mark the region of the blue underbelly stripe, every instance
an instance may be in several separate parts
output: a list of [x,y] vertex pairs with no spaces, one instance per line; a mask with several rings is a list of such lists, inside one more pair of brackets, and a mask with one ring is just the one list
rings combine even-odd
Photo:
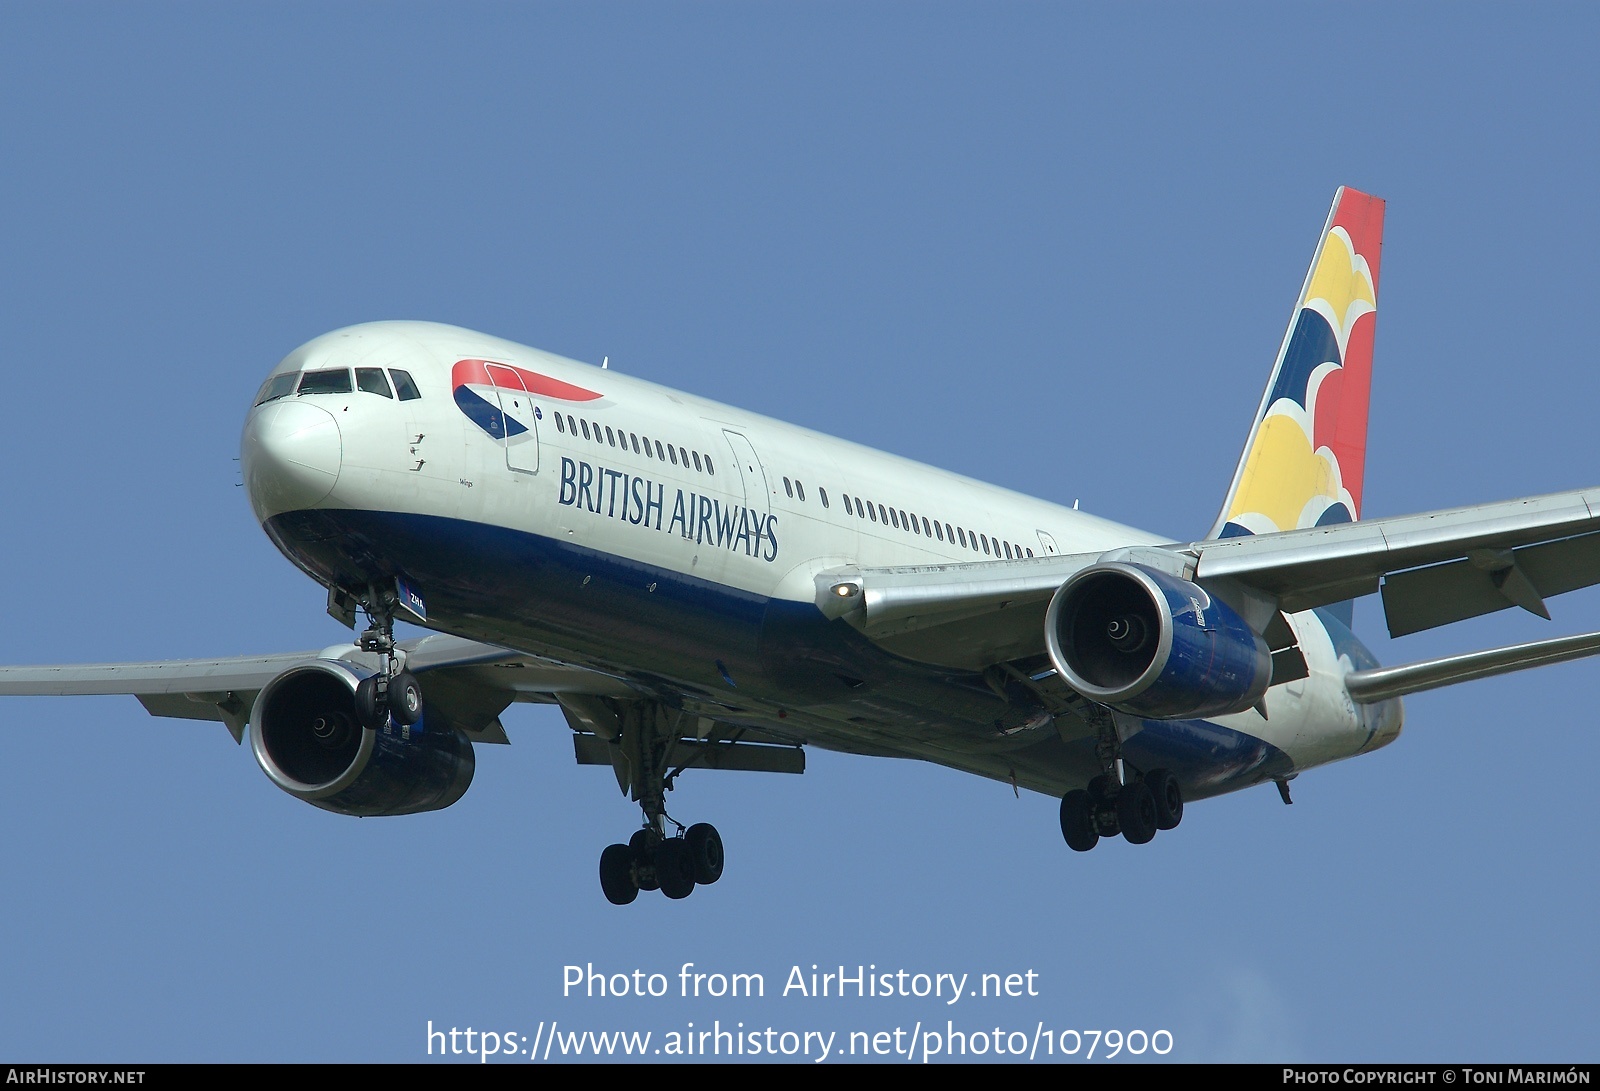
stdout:
[[[626,664],[630,676],[714,699],[741,702],[763,700],[791,708],[826,706],[841,723],[840,739],[853,737],[843,721],[866,711],[912,740],[959,729],[968,739],[992,741],[1004,707],[978,676],[901,659],[886,652],[841,621],[828,621],[811,603],[774,599],[554,538],[481,523],[404,513],[324,509],[279,514],[265,526],[278,547],[319,580],[352,588],[402,575],[425,594],[430,622],[447,631],[605,670]],[[1201,720],[1149,721],[1124,745],[1125,758],[1138,769],[1167,768],[1175,772],[1190,798],[1202,798],[1294,771],[1284,752],[1246,733]],[[1062,744],[1051,737],[1016,753],[1052,767],[1051,781],[1070,788],[1094,770],[1092,744]]]

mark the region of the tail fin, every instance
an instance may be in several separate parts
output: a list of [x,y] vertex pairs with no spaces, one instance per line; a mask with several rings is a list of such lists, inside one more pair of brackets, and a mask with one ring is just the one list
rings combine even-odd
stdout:
[[1338,189],[1221,513],[1208,537],[1219,538],[1274,532],[1357,520],[1360,516],[1380,256],[1385,201],[1348,188]]

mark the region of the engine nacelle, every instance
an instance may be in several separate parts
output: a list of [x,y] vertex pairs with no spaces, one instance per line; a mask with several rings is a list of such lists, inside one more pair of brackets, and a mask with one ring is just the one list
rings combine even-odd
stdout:
[[258,763],[274,783],[290,794],[326,810],[363,817],[415,813],[446,808],[461,798],[471,783],[476,763],[471,743],[459,729],[428,731],[426,706],[422,720],[406,728],[391,720],[380,730],[361,727],[356,713],[355,688],[371,673],[339,660],[321,659],[294,666],[269,682],[259,693],[251,717],[251,745]]
[[1212,716],[1244,711],[1257,703],[1271,682],[1272,668],[1269,647],[1234,610],[1196,584],[1139,564],[1106,561],[1077,573],[1055,593],[1046,616],[1046,646],[1060,677],[1085,697],[1130,714],[1160,719]]

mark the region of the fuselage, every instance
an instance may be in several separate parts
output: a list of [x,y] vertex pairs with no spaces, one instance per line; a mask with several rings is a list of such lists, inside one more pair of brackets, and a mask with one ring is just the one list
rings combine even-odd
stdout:
[[[979,664],[1008,656],[1000,638],[974,627],[969,662],[920,662],[885,649],[815,607],[815,573],[844,565],[880,567],[1091,553],[1164,541],[1159,536],[772,419],[468,330],[427,323],[386,321],[335,331],[298,348],[273,369],[247,419],[242,443],[245,479],[256,516],[284,554],[323,584],[357,589],[401,578],[424,594],[429,627],[604,671],[672,697],[697,714],[831,749],[922,758],[1058,795],[1099,771],[1092,747],[1070,744],[983,680]],[[1254,711],[1209,721],[1145,721],[1123,744],[1129,759],[1171,767],[1191,799],[1239,788],[1376,748],[1398,735],[1399,701],[1357,706],[1344,691],[1343,673],[1374,661],[1343,625],[1323,611],[1290,616],[1309,676],[1268,690],[1266,719]]]

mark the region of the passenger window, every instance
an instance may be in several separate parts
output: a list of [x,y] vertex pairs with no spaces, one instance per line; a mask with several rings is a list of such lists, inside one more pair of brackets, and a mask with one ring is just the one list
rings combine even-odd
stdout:
[[695,465],[697,471],[702,471],[702,465],[700,455],[698,451],[692,452]]
[[398,400],[402,401],[417,400],[421,398],[420,392],[407,371],[390,368],[389,373],[394,383],[394,387],[398,394]]
[[348,393],[352,392],[351,376],[349,369],[329,369],[307,372],[302,376],[298,389],[298,394]]
[[782,479],[788,497],[793,498],[794,495],[790,480],[786,475]]
[[584,439],[590,439],[589,425],[586,419],[580,419],[580,424],[582,425],[583,435]]
[[818,492],[821,504],[826,509],[830,508],[828,497],[825,488],[818,486]]
[[562,414],[558,413],[553,414],[553,415],[558,431],[564,434],[566,430]]
[[990,541],[985,534],[980,535],[983,547],[983,551],[986,555],[990,554]]
[[644,455],[648,458],[654,458],[654,455],[649,437],[645,436],[642,440],[643,450]]
[[964,548],[967,544],[966,535],[964,529],[958,527],[957,530],[960,537],[960,545]]
[[270,377],[262,386],[253,405],[258,405],[287,396],[294,391],[296,383],[299,378],[299,373],[290,372]]
[[805,497],[803,485],[797,478],[795,484],[799,500],[803,502],[805,501]]
[[921,533],[919,517],[913,512],[910,516],[910,525],[913,532],[919,534]]
[[607,441],[611,446],[615,447],[616,443],[613,431],[610,426],[605,426],[604,429]]
[[933,535],[932,530],[926,517],[925,516],[921,518],[921,522],[924,536],[932,537]]
[[638,454],[640,450],[638,438],[636,434],[630,432],[628,434],[633,453]]
[[[874,523],[878,522],[878,513],[882,511],[881,507],[870,502],[866,505],[869,516]],[[887,522],[887,518],[883,521]]]
[[667,451],[671,458],[672,464],[677,465],[678,463],[677,452],[675,448],[668,444]]
[[657,459],[664,462],[667,461],[666,457],[663,451],[663,447],[660,441],[655,441],[654,445]]
[[1029,547],[1026,551],[1027,558],[1032,558],[1034,555],[1032,550]]
[[573,417],[569,413],[566,418],[569,433],[575,437],[578,435],[578,426]]
[[687,469],[690,463],[689,455],[686,449],[680,446],[678,450],[681,457],[681,464]]
[[953,543],[956,541],[956,535],[950,524],[944,523],[944,540]]
[[710,455],[708,453],[705,457],[705,465],[707,474],[713,476],[715,472],[713,463]]
[[1005,555],[1009,559],[1014,559],[1009,541],[1004,543],[1003,542]]
[[387,380],[381,368],[356,368],[355,373],[357,390],[377,394],[387,398],[393,397]]
[[944,535],[939,522],[935,521],[932,526],[936,536],[939,541],[944,541]]
[[596,422],[591,424],[591,428],[594,441],[598,444],[605,444],[604,435],[600,424]]

